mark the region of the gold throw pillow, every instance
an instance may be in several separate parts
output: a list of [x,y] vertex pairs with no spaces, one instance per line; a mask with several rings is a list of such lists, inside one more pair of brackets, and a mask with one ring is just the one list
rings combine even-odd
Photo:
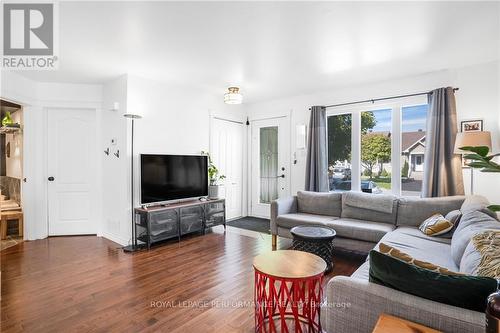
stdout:
[[435,214],[430,217],[420,224],[419,229],[421,231],[425,234],[429,236],[437,236],[442,235],[446,233],[451,230],[455,226],[452,222],[446,219],[443,215],[439,214]]
[[464,275],[464,274],[456,272],[451,271],[446,268],[424,261],[418,260],[403,252],[395,248],[385,244],[381,243],[379,246],[379,252],[385,254],[414,266],[432,271],[438,273],[450,275]]

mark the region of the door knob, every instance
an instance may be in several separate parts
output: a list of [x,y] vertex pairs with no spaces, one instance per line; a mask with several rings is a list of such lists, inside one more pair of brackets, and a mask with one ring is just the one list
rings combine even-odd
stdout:
[[49,178],[48,176],[48,181],[53,181],[56,179],[54,177],[50,176]]

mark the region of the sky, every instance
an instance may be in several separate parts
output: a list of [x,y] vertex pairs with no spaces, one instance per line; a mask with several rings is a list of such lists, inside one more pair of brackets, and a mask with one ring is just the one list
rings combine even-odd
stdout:
[[[421,129],[425,131],[426,127],[426,117],[427,113],[428,105],[421,105],[417,106],[403,107],[402,112],[402,131],[405,132],[417,131]],[[377,125],[373,128],[373,132],[387,131],[391,131],[391,109],[381,109],[381,110],[372,111],[377,121]]]

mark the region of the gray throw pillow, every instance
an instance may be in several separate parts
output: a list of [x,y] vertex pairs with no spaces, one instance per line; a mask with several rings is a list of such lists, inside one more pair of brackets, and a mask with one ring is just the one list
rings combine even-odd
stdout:
[[472,237],[476,234],[489,229],[496,230],[500,230],[500,222],[488,215],[480,211],[469,211],[471,212],[464,213],[457,228],[452,236],[451,245],[451,255],[456,265],[459,266],[466,248]]
[[459,224],[460,220],[462,216],[462,212],[459,210],[453,210],[445,215],[445,219],[453,223],[453,227],[451,230],[444,234],[439,236],[439,237],[451,239],[453,235]]

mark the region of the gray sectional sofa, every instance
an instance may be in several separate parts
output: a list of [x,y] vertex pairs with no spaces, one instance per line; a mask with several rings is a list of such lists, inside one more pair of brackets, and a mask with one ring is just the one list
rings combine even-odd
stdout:
[[[451,211],[460,210],[464,213],[484,209],[488,201],[481,196],[460,196],[436,198],[424,198],[398,197],[390,195],[376,195],[357,192],[331,193],[319,193],[302,191],[295,196],[274,201],[271,206],[271,230],[274,246],[277,236],[291,238],[290,229],[298,225],[326,225],[336,230],[337,236],[334,241],[335,248],[366,254],[382,242],[397,248],[415,258],[433,263],[455,271],[461,270],[451,254],[451,237],[428,237],[418,230],[420,223],[435,213],[447,214]],[[385,313],[404,318],[446,332],[464,333],[469,332],[484,332],[484,314],[432,301],[369,282],[369,262],[368,260],[351,276],[336,276],[329,281],[326,288],[326,303],[321,307],[323,328],[327,332],[371,332],[380,314]]]

